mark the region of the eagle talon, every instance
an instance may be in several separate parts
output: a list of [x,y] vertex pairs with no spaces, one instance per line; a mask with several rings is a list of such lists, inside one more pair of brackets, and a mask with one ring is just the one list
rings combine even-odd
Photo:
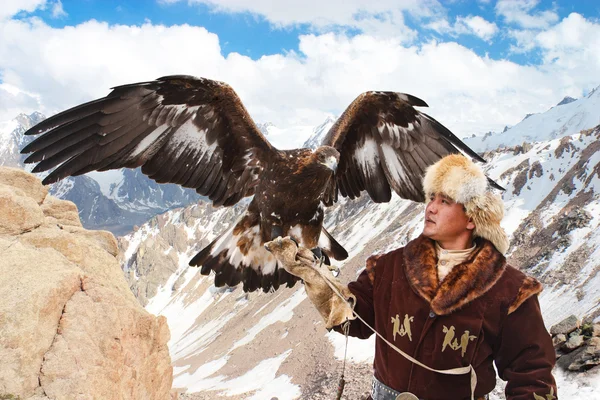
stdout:
[[341,271],[340,271],[339,267],[330,265],[327,265],[328,270],[332,273],[333,276],[337,278],[340,274]]
[[326,253],[319,247],[318,247],[311,249],[311,251],[315,257],[315,259],[320,261],[328,266],[332,265],[331,264],[330,259]]

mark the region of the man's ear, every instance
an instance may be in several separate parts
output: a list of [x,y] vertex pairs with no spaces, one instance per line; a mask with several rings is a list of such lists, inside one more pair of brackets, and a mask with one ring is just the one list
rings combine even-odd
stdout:
[[476,226],[475,225],[471,217],[470,219],[469,217],[468,222],[466,228],[469,230],[474,230]]

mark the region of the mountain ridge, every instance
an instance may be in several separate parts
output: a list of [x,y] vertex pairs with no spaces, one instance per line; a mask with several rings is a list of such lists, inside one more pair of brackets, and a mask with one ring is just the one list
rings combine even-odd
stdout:
[[600,85],[582,98],[565,102],[566,97],[554,107],[542,113],[527,114],[522,121],[500,133],[496,132],[491,132],[482,136],[468,137],[463,140],[474,150],[481,153],[503,147],[510,147],[523,144],[536,142],[568,136],[593,127],[600,124]]

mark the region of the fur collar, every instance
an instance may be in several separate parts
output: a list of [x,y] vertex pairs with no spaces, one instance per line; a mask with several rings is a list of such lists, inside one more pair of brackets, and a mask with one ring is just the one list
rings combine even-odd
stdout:
[[477,247],[469,259],[453,268],[440,285],[437,273],[437,258],[434,241],[422,235],[408,243],[404,250],[405,271],[409,284],[416,293],[429,302],[433,311],[439,315],[445,315],[451,313],[484,294],[496,283],[503,273],[506,267],[505,257],[486,239],[478,239]]

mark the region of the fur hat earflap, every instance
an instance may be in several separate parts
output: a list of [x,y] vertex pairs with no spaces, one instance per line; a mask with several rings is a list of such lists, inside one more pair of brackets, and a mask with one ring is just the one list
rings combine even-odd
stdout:
[[489,240],[496,248],[500,252],[504,254],[508,250],[509,244],[508,237],[500,224],[504,215],[504,205],[500,196],[492,193],[488,187],[488,180],[482,169],[462,154],[451,154],[441,159],[427,169],[423,180],[423,187],[427,202],[433,193],[443,193],[454,201],[464,205],[467,216],[472,219],[475,225],[474,236]]

